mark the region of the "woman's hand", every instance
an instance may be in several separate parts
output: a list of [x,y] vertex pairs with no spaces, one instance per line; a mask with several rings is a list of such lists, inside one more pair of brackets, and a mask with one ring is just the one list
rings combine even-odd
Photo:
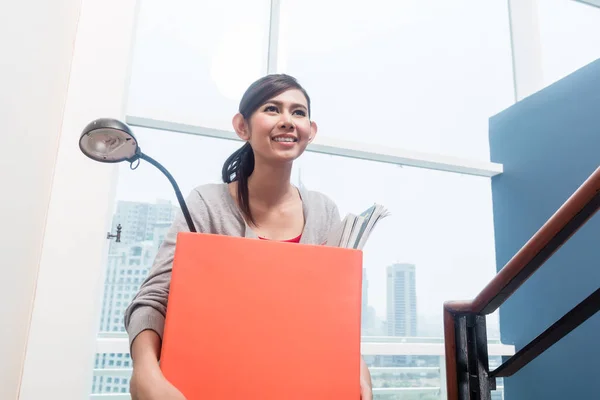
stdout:
[[155,367],[149,365],[134,367],[132,377],[130,384],[130,389],[132,400],[186,400],[182,393],[169,383],[160,370],[157,363]]
[[158,362],[161,342],[160,338],[156,332],[147,330],[140,333],[134,340],[132,346],[133,371],[130,386],[130,391],[132,400],[186,400],[182,393],[173,386],[163,375]]
[[363,358],[361,356],[360,369],[360,380],[361,396],[361,400],[372,400],[373,398],[372,389],[372,385],[370,372]]

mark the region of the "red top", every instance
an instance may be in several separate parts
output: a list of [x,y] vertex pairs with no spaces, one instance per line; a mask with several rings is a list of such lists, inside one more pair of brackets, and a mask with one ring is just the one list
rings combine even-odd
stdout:
[[[300,233],[300,235],[294,238],[286,240],[282,240],[282,242],[288,242],[295,243],[299,243],[302,235]],[[260,237],[258,238],[264,240],[268,240],[270,239],[262,238],[264,237]]]

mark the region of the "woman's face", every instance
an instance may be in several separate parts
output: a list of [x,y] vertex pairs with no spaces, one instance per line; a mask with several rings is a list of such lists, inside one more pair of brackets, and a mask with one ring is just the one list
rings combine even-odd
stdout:
[[243,139],[249,141],[256,157],[268,162],[289,162],[294,160],[302,154],[310,141],[314,139],[317,129],[316,124],[309,119],[307,101],[302,91],[295,89],[290,89],[269,100],[258,108],[251,116],[249,121],[244,121],[239,113],[234,119],[234,126],[239,136]]

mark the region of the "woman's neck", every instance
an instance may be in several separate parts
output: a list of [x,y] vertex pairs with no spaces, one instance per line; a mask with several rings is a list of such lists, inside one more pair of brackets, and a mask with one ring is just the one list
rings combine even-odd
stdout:
[[266,163],[260,163],[259,160],[256,160],[255,168],[248,180],[249,195],[252,203],[256,205],[260,204],[266,206],[272,206],[280,204],[288,200],[293,193],[293,189],[290,180],[291,176],[292,164],[284,165],[278,165],[274,166]]

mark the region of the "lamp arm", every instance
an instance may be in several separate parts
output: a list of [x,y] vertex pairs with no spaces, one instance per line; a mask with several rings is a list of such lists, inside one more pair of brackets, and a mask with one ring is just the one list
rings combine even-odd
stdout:
[[168,179],[172,185],[176,195],[183,214],[187,223],[190,232],[197,232],[186,204],[181,192],[175,180],[171,174],[158,162],[149,156],[139,151],[138,157],[148,162],[153,165],[161,171]]

